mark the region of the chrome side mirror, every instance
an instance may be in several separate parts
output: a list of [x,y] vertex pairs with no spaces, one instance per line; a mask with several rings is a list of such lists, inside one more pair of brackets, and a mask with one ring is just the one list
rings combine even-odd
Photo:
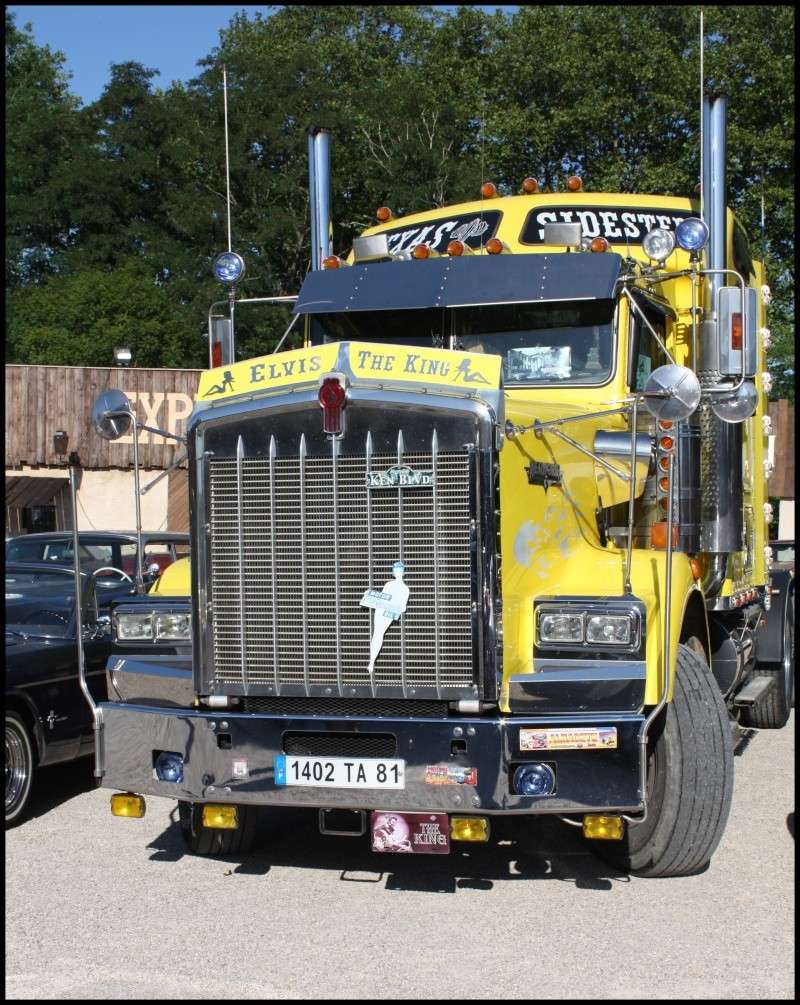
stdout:
[[92,425],[98,435],[107,440],[114,441],[127,434],[134,418],[133,408],[128,398],[120,389],[110,389],[101,393],[94,402],[91,414]]
[[642,394],[645,406],[654,417],[659,420],[680,421],[689,417],[696,409],[701,399],[701,388],[697,377],[693,371],[686,367],[672,363],[657,368],[649,375]]

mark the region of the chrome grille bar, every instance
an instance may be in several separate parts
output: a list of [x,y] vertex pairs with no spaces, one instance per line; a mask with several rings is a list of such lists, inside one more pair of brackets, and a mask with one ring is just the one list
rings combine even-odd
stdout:
[[[401,615],[400,622],[401,676],[401,682],[403,697],[407,697],[406,664],[406,617]],[[398,521],[399,561],[404,562],[404,530],[403,507],[403,487],[398,487]],[[397,464],[399,469],[403,466],[404,446],[402,427],[398,430],[397,447]]]
[[340,444],[338,437],[333,436],[332,441],[332,462],[333,518],[335,577],[334,597],[335,605],[336,662],[336,671],[338,695],[342,697],[342,668],[340,626],[341,626],[340,563],[339,520],[339,503],[338,464]]
[[432,484],[433,499],[432,510],[434,585],[434,626],[435,644],[434,648],[435,674],[435,680],[437,697],[441,697],[440,670],[440,622],[439,599],[440,595],[439,576],[439,563],[438,558],[439,540],[438,527],[439,513],[437,487],[438,479],[438,438],[436,429],[434,427],[431,442]]
[[[367,558],[368,584],[373,584],[374,565],[373,560],[373,535],[372,495],[368,488],[366,495],[367,505]],[[366,478],[368,482],[372,469],[373,443],[371,431],[369,429],[366,436],[365,455]],[[367,608],[367,626],[368,630],[367,645],[370,646],[374,625],[374,610]],[[372,696],[376,696],[375,676],[370,676]]]
[[[243,523],[239,520],[238,527],[238,558],[239,580],[240,626],[241,668],[242,684],[246,694],[248,687],[246,648],[245,590],[244,585],[244,553]],[[236,481],[237,501],[240,511],[243,501],[243,489],[242,485],[244,448],[243,440],[240,435],[237,441],[236,462]]]
[[276,694],[280,694],[279,644],[278,640],[277,607],[276,587],[277,583],[276,568],[276,519],[275,496],[275,461],[277,448],[274,435],[270,437],[269,454],[270,522],[270,554],[271,576],[273,647],[273,667],[274,681]]
[[306,498],[306,463],[307,447],[305,435],[303,433],[300,438],[299,455],[300,518],[300,550],[302,585],[302,607],[303,667],[303,678],[306,691],[308,691],[309,683],[309,653],[308,620],[307,571]]

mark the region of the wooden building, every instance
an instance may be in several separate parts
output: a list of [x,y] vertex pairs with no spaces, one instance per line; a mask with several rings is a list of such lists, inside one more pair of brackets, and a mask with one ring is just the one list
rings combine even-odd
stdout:
[[[104,440],[92,429],[90,417],[94,400],[104,389],[120,388],[134,405],[139,421],[179,435],[184,433],[198,384],[201,370],[9,365],[5,368],[5,412],[6,535],[42,530],[72,528],[66,459],[55,451],[54,435],[58,430],[68,433],[68,452],[77,452],[83,470],[78,495],[78,521],[80,530],[131,530],[135,524],[132,434],[115,441]],[[188,499],[187,466],[184,462],[161,479],[141,497],[144,530],[188,530]],[[143,489],[172,464],[183,448],[175,441],[141,430],[139,438],[139,456]]]

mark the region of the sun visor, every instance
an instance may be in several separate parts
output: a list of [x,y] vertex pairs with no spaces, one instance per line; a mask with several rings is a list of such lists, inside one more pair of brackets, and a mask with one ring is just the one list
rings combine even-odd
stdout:
[[623,263],[619,254],[575,253],[448,257],[423,261],[377,262],[310,272],[302,285],[294,313],[303,315],[366,311],[417,309],[585,299],[611,299]]

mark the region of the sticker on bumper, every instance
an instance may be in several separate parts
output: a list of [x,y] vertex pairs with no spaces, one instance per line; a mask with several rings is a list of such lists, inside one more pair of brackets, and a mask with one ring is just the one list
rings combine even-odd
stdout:
[[443,764],[425,766],[425,783],[433,785],[465,784],[473,786],[477,784],[477,768]]
[[594,749],[617,749],[617,727],[593,728],[543,729],[521,729],[519,744],[521,751],[545,750]]

